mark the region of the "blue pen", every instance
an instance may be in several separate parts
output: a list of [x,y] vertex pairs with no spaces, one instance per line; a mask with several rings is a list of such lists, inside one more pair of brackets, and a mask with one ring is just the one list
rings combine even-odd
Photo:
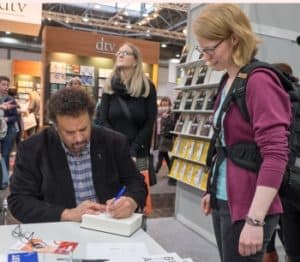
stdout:
[[123,186],[119,192],[118,193],[113,202],[117,201],[121,196],[123,196],[126,190],[126,186]]

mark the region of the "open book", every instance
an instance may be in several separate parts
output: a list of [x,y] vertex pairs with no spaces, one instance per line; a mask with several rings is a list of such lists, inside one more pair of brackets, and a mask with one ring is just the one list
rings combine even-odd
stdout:
[[119,235],[128,236],[132,235],[134,232],[140,228],[142,224],[143,214],[133,213],[131,217],[125,218],[117,219],[119,218],[113,218],[108,214],[104,213],[100,213],[102,214],[96,215],[86,214],[82,216],[82,222],[80,226],[83,228],[91,229],[105,232]]

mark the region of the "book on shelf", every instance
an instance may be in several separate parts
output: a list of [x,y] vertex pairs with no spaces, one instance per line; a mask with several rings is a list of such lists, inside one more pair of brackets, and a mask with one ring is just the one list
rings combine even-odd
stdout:
[[198,85],[205,83],[206,78],[208,69],[208,66],[204,64],[203,64],[199,66],[198,66],[196,70],[194,79],[193,84]]
[[103,68],[99,68],[98,71],[98,77],[101,78],[108,78],[112,72],[112,69]]
[[176,178],[180,168],[180,164],[183,162],[177,159],[176,158],[173,162],[169,176]]
[[185,102],[184,105],[184,110],[191,110],[194,97],[194,92],[192,91],[190,91],[186,93],[186,96],[184,102]]
[[208,173],[203,171],[200,177],[199,188],[204,191],[208,190],[207,189],[208,177]]
[[195,140],[191,139],[189,139],[188,142],[188,147],[186,149],[185,154],[185,158],[187,159],[191,159],[193,154],[194,149],[196,142]]
[[184,45],[182,49],[180,58],[179,60],[179,64],[185,63],[187,60],[188,54],[190,50],[190,49],[189,45],[185,44],[187,45]]
[[206,95],[206,90],[199,90],[197,96],[196,94],[194,101],[195,99],[194,105],[194,109],[197,110],[202,110],[203,108],[204,103]]
[[177,155],[178,154],[181,141],[181,137],[180,136],[176,136],[175,140],[173,145],[172,152],[173,155]]
[[50,63],[50,71],[51,73],[66,74],[66,63],[62,62],[58,62],[52,61]]
[[191,163],[187,163],[186,169],[183,179],[184,182],[189,183],[190,183],[194,169],[194,165]]
[[137,213],[133,213],[130,217],[124,218],[114,218],[106,213],[102,213],[97,215],[89,214],[84,214],[82,217],[82,221],[80,226],[83,228],[91,229],[105,232],[125,236],[130,236],[141,227],[143,214]]
[[185,121],[184,116],[182,113],[177,120],[176,124],[175,125],[175,132],[181,133],[183,128],[184,122]]
[[200,134],[201,136],[205,136],[210,137],[212,133],[212,115],[205,117],[201,127]]
[[205,110],[213,110],[214,103],[217,92],[217,89],[212,89],[214,90],[209,90],[209,91],[206,97]]
[[209,142],[204,142],[203,145],[202,153],[200,157],[200,163],[205,164],[206,162],[207,155],[209,147]]
[[192,115],[186,114],[184,117],[184,123],[182,128],[181,133],[183,133],[187,134],[189,129],[190,129],[190,127],[192,123]]
[[190,67],[192,68],[188,68],[187,71],[185,80],[184,85],[185,86],[190,86],[192,83],[195,71],[195,67]]
[[188,163],[184,161],[181,161],[180,168],[179,166],[178,174],[175,176],[181,180],[183,180],[186,170]]
[[201,166],[199,166],[197,171],[194,177],[193,178],[193,185],[197,187],[199,187],[201,179],[203,172],[203,167]]
[[173,110],[179,110],[180,108],[181,103],[183,96],[183,92],[181,91],[179,91],[176,98],[174,102]]
[[192,135],[198,135],[199,124],[200,126],[202,121],[202,116],[198,114],[193,116],[192,115],[192,120],[188,133]]
[[202,141],[197,141],[194,147],[193,155],[192,155],[191,159],[194,161],[200,162],[202,154],[202,152],[204,144]]
[[80,68],[80,75],[83,76],[87,76],[94,77],[94,73],[95,69],[94,66],[89,66],[81,65]]

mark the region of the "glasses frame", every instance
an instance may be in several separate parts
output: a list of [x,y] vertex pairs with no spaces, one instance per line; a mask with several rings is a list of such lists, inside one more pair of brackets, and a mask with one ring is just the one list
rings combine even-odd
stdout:
[[224,39],[222,41],[221,39],[218,43],[211,47],[201,48],[197,45],[195,48],[200,54],[199,56],[200,58],[203,57],[204,53],[208,55],[213,55],[217,48],[223,43]]
[[134,56],[134,53],[129,51],[119,51],[115,53],[115,56],[118,57],[121,55],[124,56]]
[[13,237],[18,239],[23,243],[29,243],[33,246],[32,247],[37,249],[39,248],[43,248],[47,246],[47,245],[48,244],[43,241],[39,242],[41,243],[36,243],[33,241],[34,237],[34,232],[23,232],[20,224],[18,224],[12,231],[11,233]]

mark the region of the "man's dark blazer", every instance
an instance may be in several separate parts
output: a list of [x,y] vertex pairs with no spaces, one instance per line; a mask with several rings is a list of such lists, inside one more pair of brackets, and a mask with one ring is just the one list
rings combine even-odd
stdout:
[[[8,198],[8,202],[9,208],[15,218],[24,223],[42,222],[59,221],[62,213],[65,208],[72,208],[76,207],[75,194],[70,171],[68,165],[66,156],[60,138],[52,126],[22,142],[18,149],[14,171],[10,183],[10,188],[11,192]],[[125,137],[121,134],[103,127],[98,128],[92,128],[90,147],[92,167],[92,174],[95,190],[100,203],[104,203],[115,196],[122,186],[126,185],[127,189],[125,195],[133,198],[137,203],[139,207],[143,207],[147,191],[143,177],[137,170],[130,156],[128,143]]]

